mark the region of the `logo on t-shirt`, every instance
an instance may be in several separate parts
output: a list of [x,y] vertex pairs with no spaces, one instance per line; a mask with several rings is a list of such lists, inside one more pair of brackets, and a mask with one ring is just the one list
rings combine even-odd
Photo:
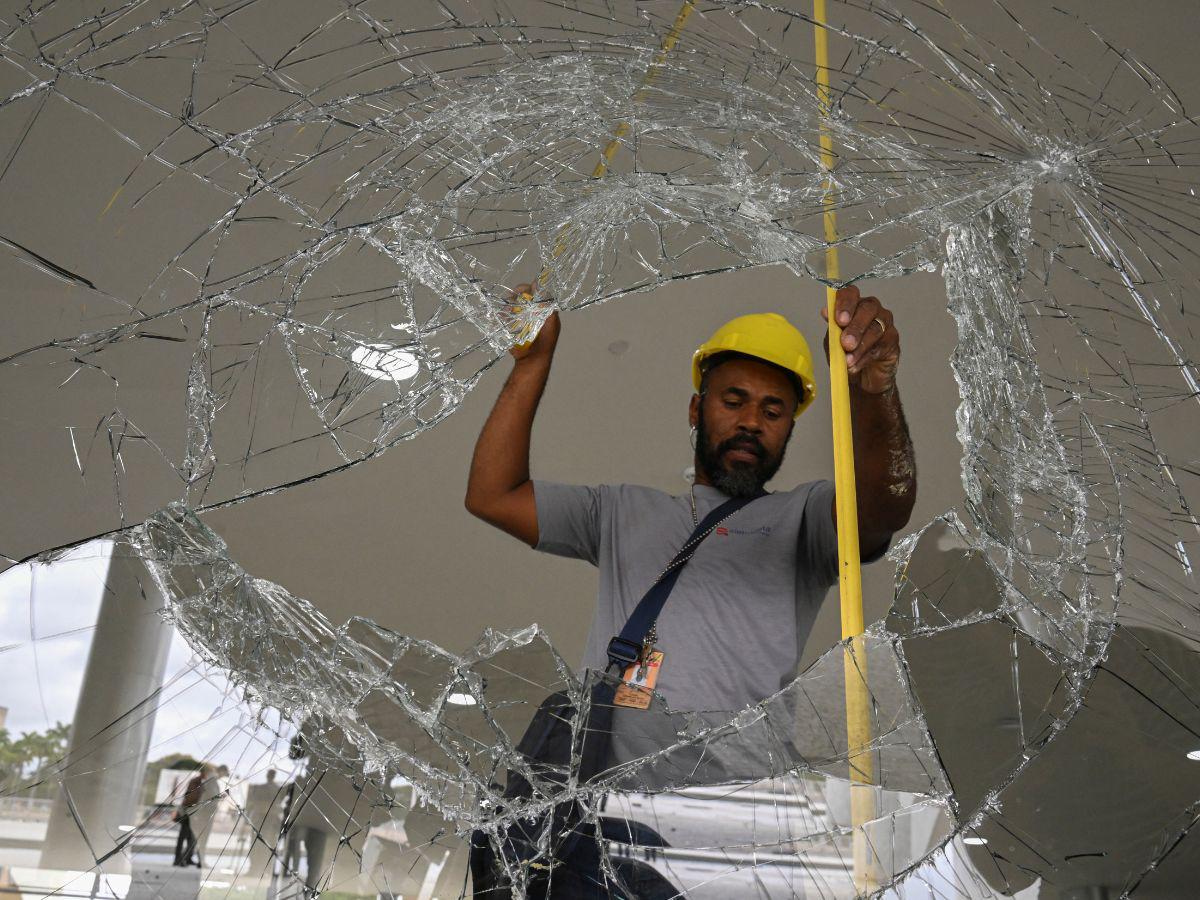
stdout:
[[721,536],[736,535],[753,535],[766,536],[771,534],[773,526],[767,525],[756,528],[747,529],[743,528],[728,528],[723,526],[716,528],[716,534]]

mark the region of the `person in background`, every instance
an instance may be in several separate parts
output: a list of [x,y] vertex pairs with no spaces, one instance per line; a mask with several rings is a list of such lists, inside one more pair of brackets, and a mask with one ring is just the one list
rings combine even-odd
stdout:
[[266,771],[266,780],[264,784],[250,785],[246,805],[246,820],[250,834],[249,865],[249,875],[260,880],[271,876],[273,860],[280,840],[280,833],[283,822],[283,808],[286,800],[287,784],[278,780],[275,768]]
[[197,849],[197,841],[191,818],[202,801],[204,780],[212,775],[212,767],[205,762],[201,767],[187,782],[179,808],[176,813],[175,818],[179,825],[173,865],[183,867],[200,864],[194,859]]
[[201,770],[202,778],[199,801],[193,808],[190,814],[192,830],[194,834],[194,859],[189,856],[189,863],[203,868],[203,852],[211,833],[223,787],[219,770],[210,763],[205,763]]

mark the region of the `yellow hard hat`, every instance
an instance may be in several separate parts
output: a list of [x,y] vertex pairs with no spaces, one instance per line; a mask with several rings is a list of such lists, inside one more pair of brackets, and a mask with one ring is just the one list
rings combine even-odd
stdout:
[[700,391],[704,360],[717,354],[732,351],[777,365],[795,374],[803,386],[803,395],[795,412],[795,418],[811,403],[816,394],[812,356],[803,334],[782,316],[776,313],[758,313],[734,318],[719,328],[712,337],[695,351],[692,360],[692,379],[695,390]]

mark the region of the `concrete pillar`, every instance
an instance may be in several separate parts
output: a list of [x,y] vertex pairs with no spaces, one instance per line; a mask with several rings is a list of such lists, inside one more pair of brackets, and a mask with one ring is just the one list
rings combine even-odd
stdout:
[[[127,835],[118,826],[136,824],[150,741],[173,630],[158,614],[164,602],[140,558],[130,558],[128,549],[118,543],[109,564],[104,593],[72,725],[68,755],[59,775],[61,784],[50,817],[40,863],[43,869],[91,870]],[[122,875],[129,872],[128,853],[116,853],[100,866],[100,871]]]

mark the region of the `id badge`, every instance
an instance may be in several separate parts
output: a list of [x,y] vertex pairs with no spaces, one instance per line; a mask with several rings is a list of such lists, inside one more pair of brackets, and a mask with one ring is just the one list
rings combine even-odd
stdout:
[[650,653],[644,666],[636,662],[627,667],[622,677],[622,684],[617,688],[613,702],[617,706],[639,709],[648,709],[652,696],[651,692],[655,686],[664,658],[664,652],[655,650]]

